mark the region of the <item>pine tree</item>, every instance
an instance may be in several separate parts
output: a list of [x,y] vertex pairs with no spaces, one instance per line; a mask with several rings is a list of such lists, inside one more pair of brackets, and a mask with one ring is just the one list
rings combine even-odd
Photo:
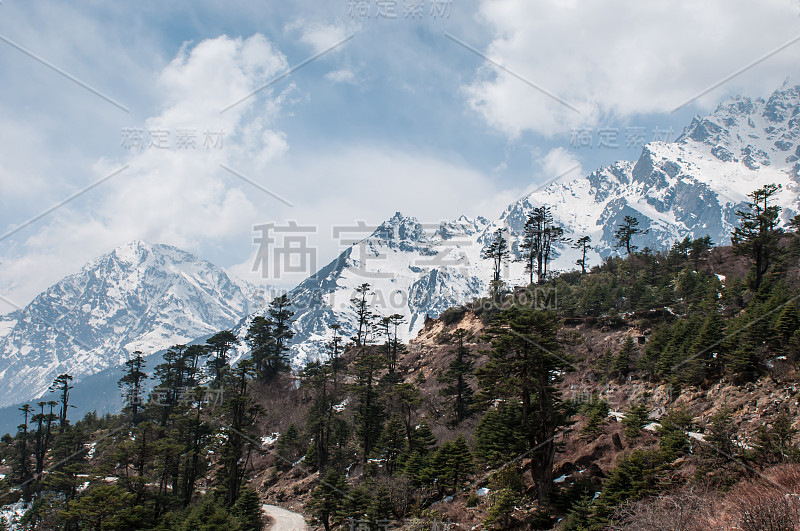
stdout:
[[200,359],[207,355],[205,346],[197,344],[187,346],[183,354],[183,359],[182,363],[185,368],[185,377],[184,384],[187,389],[192,389],[200,384],[199,378],[200,374]]
[[501,275],[502,264],[508,259],[510,253],[505,235],[504,229],[498,229],[495,233],[491,241],[488,246],[484,248],[481,254],[481,258],[491,260],[493,265],[493,274],[490,286],[490,294],[493,300],[497,301],[503,289],[503,281]]
[[787,344],[795,333],[800,329],[800,314],[794,302],[792,301],[786,303],[783,310],[778,317],[773,327],[774,332],[778,335],[784,344]]
[[262,517],[261,503],[255,490],[251,488],[243,488],[233,508],[232,512],[236,518],[239,524],[238,531],[262,531],[264,528]]
[[194,507],[178,529],[181,531],[234,531],[238,530],[239,524],[235,516],[232,515],[219,498],[211,496],[206,496],[203,501]]
[[436,445],[437,441],[428,423],[424,421],[414,428],[409,441],[409,447],[410,451],[418,453],[422,455],[428,455],[432,448]]
[[675,321],[669,330],[668,338],[656,364],[656,372],[660,377],[675,379],[678,383],[681,378],[677,378],[675,372],[685,366],[685,361],[690,357],[689,348],[702,324],[701,318],[698,314],[687,319],[680,319]]
[[397,314],[382,318],[381,322],[385,331],[386,342],[385,343],[387,367],[390,373],[394,373],[396,369],[397,363],[400,355],[405,351],[405,347],[399,339],[399,327],[403,324],[405,319],[403,315]]
[[379,390],[377,385],[378,373],[385,365],[385,361],[383,357],[367,349],[362,349],[352,366],[355,382],[350,386],[357,400],[354,416],[356,427],[356,432],[361,442],[362,458],[365,463],[368,459],[381,433],[385,414],[384,409],[379,399]]
[[165,426],[169,416],[178,403],[184,390],[185,369],[184,365],[185,361],[183,354],[186,347],[183,345],[175,345],[167,350],[163,356],[163,362],[154,368],[154,378],[160,381],[153,392],[158,392],[159,396],[158,404],[161,408],[161,425]]
[[384,484],[380,484],[376,489],[367,509],[366,513],[370,522],[374,524],[378,527],[384,527],[393,517],[393,508],[389,490]]
[[401,457],[408,447],[405,431],[402,423],[398,417],[391,417],[387,423],[382,433],[377,447],[379,456],[385,463],[385,468],[389,475],[393,475],[398,468]]
[[625,247],[628,256],[638,248],[632,244],[632,238],[637,235],[643,235],[648,233],[649,229],[645,230],[638,228],[639,222],[637,218],[626,215],[624,218],[622,223],[617,226],[617,229],[614,234],[616,241],[615,247],[618,248]]
[[426,486],[431,484],[434,480],[436,476],[436,471],[432,461],[432,455],[426,455],[414,450],[405,462],[404,469],[405,476],[409,478],[412,484],[416,486]]
[[779,216],[782,207],[768,204],[781,188],[781,185],[769,183],[748,195],[751,200],[747,210],[737,211],[737,215],[740,219],[740,225],[735,228],[731,238],[733,249],[735,254],[749,257],[753,262],[753,279],[752,286],[754,291],[759,289],[763,277],[779,252],[779,238],[782,231],[778,226]]
[[689,256],[693,261],[695,271],[699,270],[700,260],[703,254],[707,252],[714,245],[708,234],[706,236],[692,240],[689,251]]
[[670,326],[666,323],[662,323],[649,336],[642,355],[636,365],[637,369],[645,374],[649,381],[653,381],[659,373],[658,368],[658,363],[662,353],[666,347],[670,339]]
[[447,370],[441,375],[440,380],[449,384],[440,391],[440,395],[452,398],[453,402],[453,423],[457,424],[466,419],[469,414],[473,399],[473,392],[468,380],[474,369],[473,356],[465,342],[469,335],[466,330],[459,328],[453,334],[452,338],[456,347],[455,357],[451,362]]
[[798,430],[792,427],[792,422],[785,412],[780,412],[769,426],[763,424],[757,429],[755,445],[755,454],[761,463],[768,465],[796,461],[800,456],[797,448],[791,443]]
[[710,418],[706,431],[706,436],[701,447],[700,455],[701,459],[698,469],[698,475],[704,473],[711,478],[711,482],[720,487],[730,486],[737,481],[742,473],[740,465],[736,462],[739,452],[739,446],[736,440],[738,430],[733,420],[732,413],[727,407],[723,407]]
[[331,436],[334,425],[334,419],[338,416],[334,407],[339,399],[335,384],[332,366],[333,359],[327,363],[323,364],[317,361],[308,364],[301,373],[301,378],[304,385],[312,390],[313,396],[307,416],[307,424],[306,429],[313,440],[313,462],[307,454],[306,459],[322,473],[326,470],[330,450]]
[[589,496],[581,498],[577,502],[573,504],[559,529],[562,531],[584,531],[590,529],[593,523],[592,512],[593,514],[592,499],[593,492]]
[[[40,478],[44,470],[45,459],[46,455],[50,448],[51,440],[51,424],[57,418],[53,411],[53,407],[58,403],[54,401],[44,402],[38,402],[40,411],[31,418],[32,422],[36,423],[35,442],[34,446],[35,468],[35,478]],[[49,405],[49,413],[45,413],[45,407]]]
[[543,242],[543,225],[545,220],[543,215],[539,215],[531,214],[526,221],[523,231],[523,237],[520,246],[523,253],[523,258],[525,265],[525,269],[529,274],[529,284],[535,283],[533,279],[535,272],[537,275],[537,281],[541,276],[541,262]]
[[523,239],[520,247],[523,251],[523,258],[525,262],[525,267],[530,276],[530,283],[533,284],[534,267],[537,275],[537,283],[543,284],[547,276],[547,264],[556,253],[556,246],[560,243],[570,241],[564,235],[563,228],[555,224],[553,216],[549,206],[540,206],[533,209],[526,222],[523,232]]
[[32,410],[30,404],[25,404],[17,409],[22,413],[24,422],[18,426],[18,432],[16,437],[18,449],[16,464],[18,482],[23,485],[23,496],[26,501],[30,500],[32,488],[31,482],[35,479],[30,470],[31,449],[29,443],[29,421]]
[[209,354],[211,358],[208,363],[212,370],[213,379],[212,382],[212,387],[219,387],[222,382],[222,378],[228,367],[228,354],[230,350],[234,345],[239,343],[239,340],[233,332],[226,330],[213,335],[206,341]]
[[440,481],[445,484],[456,490],[466,475],[473,470],[473,458],[465,439],[463,435],[459,435],[454,441],[450,441],[443,444],[436,453],[434,460]]
[[85,528],[97,530],[114,529],[144,529],[144,511],[142,507],[134,503],[134,496],[115,485],[98,485],[89,489],[87,493],[67,504],[67,509],[61,512],[61,517],[67,520],[73,520],[83,523]]
[[70,384],[73,378],[70,374],[60,374],[54,381],[49,388],[49,392],[55,392],[59,393],[60,403],[61,405],[59,415],[59,432],[62,433],[66,428],[68,424],[67,415],[69,407],[75,407],[69,404],[69,391],[74,388]]
[[479,422],[475,430],[475,454],[488,465],[494,467],[502,464],[525,452],[526,448],[525,435],[521,425],[521,410],[517,405],[504,403],[495,409],[489,409]]
[[341,358],[342,346],[342,337],[338,334],[342,326],[337,323],[335,323],[330,326],[333,335],[330,342],[326,345],[333,379],[334,390],[338,390],[339,375],[342,373],[345,368],[344,360]]
[[130,411],[134,424],[139,423],[139,411],[143,406],[142,396],[144,388],[144,382],[149,376],[144,372],[145,362],[141,351],[135,351],[133,357],[125,362],[124,376],[118,381],[118,386],[123,392],[123,397],[126,405],[124,410]]
[[330,531],[333,525],[333,521],[342,510],[348,494],[347,484],[344,477],[338,471],[331,470],[326,473],[312,493],[312,497],[308,504],[309,509],[313,515],[321,521],[326,531]]
[[552,488],[552,476],[555,447],[554,437],[567,426],[568,410],[555,386],[563,373],[571,367],[564,354],[557,336],[561,323],[555,312],[542,312],[529,309],[511,308],[501,314],[488,332],[493,339],[488,362],[477,372],[484,399],[511,399],[520,401],[522,408],[521,424],[532,460],[531,473],[539,495],[540,502],[546,502]]
[[391,410],[395,412],[402,422],[405,429],[406,437],[411,445],[412,441],[413,433],[417,411],[423,401],[420,391],[413,383],[397,383],[392,386],[391,390],[387,395],[387,404]]
[[602,427],[608,416],[609,406],[607,401],[598,399],[595,394],[590,401],[582,405],[581,411],[586,417],[586,422],[581,430],[581,436],[591,439],[595,438],[602,430]]
[[289,308],[291,304],[288,295],[284,294],[273,299],[268,310],[269,316],[269,325],[271,329],[272,340],[268,349],[268,356],[265,365],[269,370],[272,376],[289,370],[289,360],[288,355],[290,348],[290,344],[294,334],[291,328],[291,320],[294,314]]
[[595,502],[594,520],[600,525],[609,516],[625,503],[629,503],[650,495],[656,494],[669,484],[669,463],[665,461],[662,453],[657,450],[634,450],[630,455],[624,456],[618,460],[616,465],[609,473],[607,478],[604,482],[602,490]]
[[723,344],[725,324],[723,317],[719,311],[715,300],[708,299],[701,308],[706,317],[698,334],[688,351],[689,355],[680,370],[683,376],[682,380],[694,385],[699,385],[708,379],[720,376],[724,357]]
[[56,493],[66,501],[74,499],[78,493],[78,485],[85,481],[77,475],[86,473],[87,461],[85,446],[89,439],[81,422],[74,426],[65,426],[64,432],[60,431],[53,444],[52,457],[53,462],[43,480],[43,485],[45,489]]
[[630,406],[627,410],[624,417],[623,422],[625,434],[627,438],[632,439],[638,438],[641,434],[642,430],[649,422],[649,416],[650,410],[644,403],[638,403]]
[[573,244],[573,248],[581,250],[581,258],[575,261],[577,266],[578,264],[581,268],[581,274],[584,275],[586,274],[586,264],[587,266],[586,255],[588,250],[592,249],[591,242],[591,237],[587,235],[580,238]]
[[188,396],[190,409],[187,414],[181,417],[181,421],[185,424],[184,455],[182,478],[182,506],[187,507],[192,500],[195,490],[197,479],[203,475],[207,464],[203,455],[203,451],[206,447],[212,435],[210,427],[207,422],[203,420],[203,407],[206,390],[200,387],[196,387],[190,391]]
[[597,368],[603,379],[609,379],[614,377],[614,357],[610,348],[607,348],[604,352],[602,356],[598,360]]
[[343,504],[342,512],[345,517],[354,520],[357,525],[368,517],[367,511],[371,503],[372,499],[370,492],[369,487],[365,482],[360,485],[349,490]]
[[366,344],[365,337],[368,331],[368,327],[372,316],[367,299],[371,293],[369,283],[364,283],[355,288],[355,295],[350,301],[354,308],[356,315],[358,324],[357,333],[352,339],[357,347],[361,347]]
[[301,445],[300,433],[294,423],[291,423],[283,434],[279,438],[277,442],[277,451],[284,461],[292,462],[296,461],[299,456],[299,452]]
[[491,475],[489,481],[490,492],[489,496],[490,504],[487,518],[483,521],[487,529],[511,529],[516,528],[514,518],[510,515],[523,498],[523,492],[525,488],[521,469],[516,465],[512,463],[505,466]]
[[254,369],[261,379],[266,380],[271,371],[265,371],[265,367],[269,354],[269,348],[274,339],[272,336],[272,330],[266,317],[262,316],[255,316],[251,322],[246,335],[245,340],[250,348],[251,358],[254,362]]
[[670,409],[660,420],[660,425],[657,430],[657,433],[660,438],[659,445],[659,450],[663,453],[665,461],[671,462],[679,456],[687,454],[690,449],[690,439],[688,434],[692,425],[692,415],[684,409],[680,408],[676,409]]
[[225,502],[228,507],[232,506],[237,500],[244,478],[253,448],[254,434],[250,433],[256,423],[260,408],[254,403],[253,398],[247,393],[249,380],[255,375],[253,362],[249,359],[240,360],[230,376],[230,381],[223,405],[224,418],[227,422],[224,439],[220,453],[219,483],[224,488]]
[[622,347],[614,360],[613,368],[614,375],[619,379],[623,379],[628,375],[637,351],[632,336],[628,335],[626,337]]

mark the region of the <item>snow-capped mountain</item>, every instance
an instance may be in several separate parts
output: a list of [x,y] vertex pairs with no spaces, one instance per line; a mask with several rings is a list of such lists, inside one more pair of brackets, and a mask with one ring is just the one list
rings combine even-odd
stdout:
[[224,270],[175,247],[134,241],[86,264],[79,273],[66,277],[35,298],[28,307],[0,317],[0,406],[33,399],[44,393],[57,375],[69,372],[76,381],[107,368],[124,363],[131,352],[138,350],[150,354],[178,343],[184,343],[233,326],[255,309],[255,288],[247,283],[229,276]]
[[[479,256],[498,228],[506,228],[512,251],[517,252],[525,221],[535,206],[550,205],[555,219],[574,240],[588,234],[594,247],[587,257],[592,264],[615,252],[614,231],[626,215],[634,216],[649,233],[635,238],[635,245],[661,251],[688,235],[697,238],[709,235],[715,244],[727,244],[737,221],[736,211],[744,207],[749,193],[769,182],[783,186],[777,198],[785,222],[800,211],[800,87],[785,85],[767,100],[736,97],[725,101],[709,116],[695,118],[674,143],[652,142],[646,145],[637,161],[619,161],[570,182],[552,184],[513,203],[495,221],[459,219],[425,231],[416,219],[396,214],[369,237],[353,245],[327,266],[289,292],[295,311],[293,361],[296,368],[324,353],[324,346],[331,336],[330,324],[339,323],[346,338],[355,332],[356,318],[350,302],[357,286],[365,282],[371,285],[374,310],[383,315],[398,313],[405,316],[404,339],[412,337],[421,329],[426,315],[434,316],[450,306],[461,304],[486,294],[492,265]],[[567,244],[559,248],[550,270],[574,270],[578,252]],[[526,283],[521,264],[510,262],[504,269],[504,276],[511,285]],[[237,330],[243,339],[250,319]],[[238,355],[246,355],[247,347],[242,341]]]
[[[576,237],[590,235],[596,250],[592,255],[593,262],[614,252],[614,230],[626,215],[637,217],[640,227],[650,231],[647,235],[636,237],[636,246],[662,250],[688,235],[696,238],[709,235],[715,244],[729,244],[731,232],[737,223],[736,211],[742,209],[749,193],[768,183],[781,184],[777,202],[783,208],[781,216],[784,222],[797,214],[800,184],[800,86],[785,85],[766,100],[735,97],[725,101],[709,116],[695,118],[674,143],[654,142],[647,144],[637,162],[620,161],[592,172],[589,176],[564,183],[555,183],[509,206],[495,226],[505,225],[518,235],[530,211],[537,205],[551,205],[555,219]],[[577,256],[575,251],[566,248],[563,256],[554,263],[555,268],[571,269]]]
[[[709,235],[716,244],[726,244],[748,193],[769,182],[782,185],[778,198],[784,222],[800,212],[800,86],[785,85],[766,100],[737,97],[725,101],[709,116],[695,118],[674,143],[653,142],[646,145],[637,161],[619,161],[570,182],[552,184],[513,203],[496,220],[461,218],[429,227],[399,213],[379,226],[370,236],[349,246],[340,256],[289,292],[294,315],[293,366],[298,367],[323,354],[336,323],[345,339],[354,334],[357,321],[350,300],[359,284],[370,283],[372,311],[381,315],[403,314],[402,339],[410,339],[422,328],[426,315],[435,316],[449,307],[470,301],[486,293],[493,266],[480,255],[499,227],[507,229],[512,250],[517,250],[525,221],[535,206],[547,204],[570,237],[591,236],[593,248],[588,257],[592,265],[614,252],[614,230],[626,215],[634,216],[649,233],[635,238],[634,245],[662,250],[686,236],[699,237]],[[123,362],[133,349],[150,353],[177,343],[199,340],[218,330],[233,328],[241,340],[234,361],[248,352],[244,338],[253,316],[266,314],[264,303],[251,315],[254,288],[229,277],[224,271],[175,248],[134,242],[88,264],[79,274],[67,278],[47,290],[23,310],[0,317],[0,406],[41,395],[56,375],[67,371],[78,379]],[[574,269],[577,251],[564,244],[550,270]],[[508,262],[502,274],[511,285],[527,283],[519,262]]]
[[[425,226],[414,218],[398,213],[382,224],[368,237],[350,246],[337,258],[288,293],[295,314],[293,326],[295,333],[292,350],[293,365],[300,367],[307,361],[318,357],[332,336],[331,324],[339,324],[342,328],[339,333],[347,339],[356,332],[357,320],[350,301],[356,294],[356,288],[367,282],[370,286],[369,304],[373,313],[382,316],[397,314],[404,316],[405,322],[399,331],[403,341],[414,337],[424,324],[426,316],[436,316],[447,308],[464,303],[486,292],[491,275],[487,261],[480,258],[483,245],[481,239],[490,223],[484,218],[472,220],[465,217],[433,226]],[[242,341],[238,348],[239,357],[246,354],[247,347],[243,340],[251,319],[247,319],[236,331]],[[267,311],[265,307],[256,314],[262,315]]]

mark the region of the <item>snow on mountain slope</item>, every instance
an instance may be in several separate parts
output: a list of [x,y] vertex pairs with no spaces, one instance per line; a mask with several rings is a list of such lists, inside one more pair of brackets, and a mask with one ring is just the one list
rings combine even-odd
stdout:
[[177,343],[184,343],[234,325],[254,309],[255,288],[243,281],[231,278],[224,270],[177,248],[134,241],[90,262],[78,273],[65,278],[38,296],[25,308],[2,317],[0,324],[0,406],[33,399],[43,394],[58,374],[69,373],[77,380],[124,362],[132,351],[140,350],[147,355]]
[[[293,303],[295,335],[292,348],[293,366],[298,367],[320,356],[332,335],[331,324],[339,324],[343,328],[339,333],[347,339],[356,332],[357,320],[350,301],[356,294],[356,287],[369,282],[371,294],[368,300],[373,312],[382,316],[397,314],[405,316],[405,323],[400,331],[403,341],[414,337],[424,324],[426,315],[436,316],[447,308],[468,302],[486,293],[491,274],[489,262],[479,257],[483,247],[482,238],[489,224],[485,218],[474,220],[464,217],[432,227],[425,227],[414,218],[404,216],[399,212],[376,229],[373,234],[349,247],[336,259],[288,293]],[[236,332],[242,340],[238,352],[239,357],[248,351],[243,339],[251,319],[247,319]],[[514,273],[521,282],[522,267],[513,263]]]
[[[695,118],[676,141],[671,143],[655,142],[647,144],[637,162],[621,161],[595,171],[588,176],[564,183],[554,183],[509,206],[494,226],[507,226],[518,236],[530,211],[537,205],[550,205],[556,218],[574,238],[590,235],[596,250],[591,256],[593,263],[614,252],[614,231],[626,215],[634,216],[649,233],[635,238],[635,243],[640,249],[647,246],[654,250],[663,250],[688,235],[696,238],[709,235],[716,244],[729,244],[730,235],[738,220],[736,213],[747,201],[747,194],[769,182],[782,185],[776,201],[783,209],[781,216],[784,223],[800,211],[800,86],[785,85],[766,100],[735,97],[725,101],[709,116]],[[563,255],[554,261],[554,269],[573,269],[577,251],[564,249]]]
[[[767,100],[736,97],[725,101],[709,116],[695,118],[674,143],[653,142],[646,145],[637,161],[619,161],[570,182],[552,184],[513,203],[495,221],[459,219],[427,233],[415,219],[396,214],[371,236],[355,245],[289,293],[296,312],[293,364],[297,367],[324,354],[324,346],[331,336],[330,324],[339,323],[346,338],[355,332],[356,319],[349,301],[359,283],[370,282],[374,292],[373,303],[383,316],[398,312],[406,317],[403,339],[411,337],[423,326],[425,317],[486,294],[492,264],[479,256],[499,227],[507,230],[511,250],[517,256],[525,222],[535,206],[548,205],[572,241],[589,234],[594,248],[586,257],[591,265],[616,252],[614,232],[626,215],[634,216],[649,233],[635,238],[634,245],[662,251],[687,236],[697,238],[709,235],[715,244],[727,244],[737,221],[736,211],[745,205],[749,193],[769,182],[783,186],[778,196],[784,222],[800,211],[798,196],[800,188],[800,87],[786,84]],[[574,269],[580,254],[567,243],[558,249],[550,271]],[[511,262],[504,267],[503,277],[512,285],[527,283],[520,263]],[[243,339],[249,319],[237,331]],[[248,351],[244,342],[239,347],[240,357]]]
[[[373,293],[370,302],[375,312],[385,316],[397,313],[405,316],[402,339],[413,337],[424,324],[425,317],[486,294],[493,266],[479,256],[498,228],[506,228],[512,250],[517,255],[524,224],[535,205],[548,205],[572,239],[589,234],[594,248],[587,257],[591,265],[614,253],[614,230],[627,214],[636,217],[648,234],[634,238],[635,245],[661,251],[688,235],[696,238],[709,235],[716,244],[726,244],[749,193],[767,183],[782,184],[779,201],[784,222],[800,212],[800,87],[786,84],[766,100],[737,97],[725,101],[709,116],[695,118],[674,143],[653,142],[646,145],[637,161],[618,161],[573,181],[552,184],[513,203],[495,220],[461,218],[429,227],[398,213],[379,227],[373,234],[347,248],[339,257],[289,292],[295,313],[292,357],[295,368],[324,355],[324,346],[332,335],[331,325],[340,324],[345,339],[355,333],[356,321],[350,302],[358,285],[369,282]],[[137,349],[149,352],[233,326],[241,341],[233,361],[249,352],[244,337],[253,315],[246,317],[252,288],[236,283],[222,271],[177,249],[135,242],[91,263],[81,273],[56,284],[23,310],[0,317],[0,382],[7,384],[0,392],[0,405],[41,393],[56,374],[68,371],[80,377],[123,362],[128,352]],[[567,244],[558,250],[550,271],[574,269],[578,253]],[[505,263],[502,276],[512,285],[527,283],[521,263]],[[263,315],[268,309],[263,307],[254,315]],[[60,333],[46,323],[56,323]]]

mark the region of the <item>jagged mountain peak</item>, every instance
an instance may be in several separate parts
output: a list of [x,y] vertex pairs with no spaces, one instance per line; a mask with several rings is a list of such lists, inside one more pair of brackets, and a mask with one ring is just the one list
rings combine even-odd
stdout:
[[[97,261],[112,259],[129,267],[138,267],[149,262],[147,260],[167,260],[175,262],[197,262],[202,260],[188,252],[177,247],[165,244],[157,243],[152,243],[142,240],[135,239],[115,248],[110,252],[98,258]],[[86,267],[92,267],[95,261],[90,261]]]
[[48,288],[23,309],[3,321],[0,343],[0,406],[37,397],[45,391],[56,375],[67,372],[77,380],[123,362],[131,351],[155,352],[177,343],[184,343],[234,325],[254,310],[255,288],[241,280],[230,277],[224,270],[185,251],[166,245],[149,243],[137,240],[123,245],[87,263],[78,273],[68,276]]
[[[369,282],[373,296],[370,305],[380,315],[402,314],[406,319],[401,338],[413,338],[427,317],[486,294],[493,267],[480,253],[499,227],[508,230],[512,253],[517,254],[524,224],[533,207],[547,205],[572,240],[590,235],[592,248],[586,257],[591,266],[616,251],[614,232],[625,216],[635,216],[648,234],[636,237],[635,245],[661,251],[682,238],[708,236],[718,244],[726,244],[748,193],[771,181],[783,185],[778,198],[784,221],[797,213],[800,183],[800,86],[786,84],[766,99],[739,96],[726,100],[711,114],[695,117],[676,142],[648,142],[636,161],[618,161],[568,182],[555,182],[510,204],[498,219],[460,217],[450,221],[419,220],[397,211],[369,236],[353,244],[338,257],[289,292],[295,314],[292,354],[295,368],[322,355],[336,323],[346,338],[357,328],[350,301],[359,285]],[[51,381],[54,372],[91,371],[117,363],[132,347],[152,351],[152,347],[190,341],[239,323],[235,332],[243,338],[249,324],[247,290],[222,270],[177,248],[137,240],[126,244],[91,262],[81,271],[52,287],[27,309],[0,320],[0,379],[9,389],[0,389],[0,404]],[[567,241],[556,249],[549,271],[574,269],[579,253]],[[512,261],[503,266],[502,277],[514,286],[528,282],[521,263]],[[59,323],[68,334],[48,332],[40,317]],[[69,337],[78,337],[88,348],[76,345]],[[248,355],[243,341],[236,356]]]
[[793,85],[787,82],[780,88],[773,92],[767,100],[760,98],[753,99],[737,95],[722,102],[713,113],[703,117],[697,115],[674,143],[682,145],[697,144],[692,147],[707,151],[720,161],[740,163],[751,170],[772,166],[780,168],[790,168],[800,159],[800,85]]
[[792,86],[787,85],[774,92],[766,102],[764,114],[770,121],[775,123],[787,121],[789,118],[796,117],[800,112],[798,112],[798,103],[800,103],[800,85],[794,85]]
[[379,225],[372,235],[372,237],[387,240],[401,241],[405,240],[418,241],[423,237],[424,231],[422,226],[416,218],[404,216],[399,210],[390,218]]
[[434,236],[443,240],[451,240],[467,238],[479,234],[484,231],[490,223],[486,218],[480,216],[474,219],[462,215],[454,220],[441,222],[435,230]]
[[[552,183],[509,206],[499,220],[518,238],[528,214],[534,206],[549,204],[557,221],[565,227],[570,236],[590,235],[594,248],[590,259],[594,262],[616,251],[614,230],[626,215],[634,216],[649,233],[638,238],[637,246],[660,250],[687,236],[698,237],[710,235],[713,241],[724,244],[730,241],[730,234],[737,221],[736,210],[741,209],[749,193],[767,183],[781,184],[782,188],[777,200],[783,209],[782,218],[786,221],[799,210],[800,172],[800,86],[787,82],[767,99],[736,96],[723,101],[715,111],[705,116],[696,116],[675,142],[651,142],[645,145],[637,161],[619,161],[591,172],[588,176],[561,183]],[[561,258],[554,263],[555,268],[570,268],[576,259],[565,246]]]

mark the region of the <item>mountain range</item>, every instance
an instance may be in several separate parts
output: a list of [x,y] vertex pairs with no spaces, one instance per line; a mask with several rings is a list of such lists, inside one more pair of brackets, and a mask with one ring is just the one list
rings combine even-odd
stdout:
[[133,241],[87,263],[78,273],[66,277],[43,292],[24,308],[2,316],[0,325],[0,407],[41,397],[58,374],[69,373],[76,381],[109,368],[121,365],[137,350],[150,354],[174,344],[185,343],[233,326],[255,309],[257,293],[252,285],[229,276],[223,269],[174,247]]
[[[587,235],[593,240],[588,262],[594,264],[616,252],[614,230],[626,215],[634,216],[648,233],[637,237],[635,245],[661,251],[686,236],[710,236],[715,244],[726,244],[750,192],[769,182],[782,185],[777,198],[783,222],[800,212],[800,86],[784,85],[765,100],[739,96],[723,101],[711,115],[695,117],[676,141],[646,143],[637,161],[619,161],[567,182],[553,182],[511,204],[495,219],[464,217],[430,226],[399,212],[288,293],[295,311],[292,362],[296,368],[323,354],[335,323],[346,338],[355,332],[356,318],[349,302],[359,284],[370,283],[370,304],[377,315],[403,314],[402,339],[414,337],[428,317],[486,294],[492,265],[480,255],[498,228],[506,228],[512,252],[518,256],[520,238],[527,217],[536,206],[547,205],[572,239]],[[252,317],[267,312],[266,299],[258,303],[256,289],[215,266],[176,248],[136,241],[88,263],[78,274],[69,276],[39,295],[25,308],[0,317],[0,406],[38,398],[57,375],[68,371],[78,380],[122,364],[135,349],[152,354],[173,344],[200,341],[217,330],[231,329],[243,340]],[[551,270],[573,269],[579,253],[567,243],[558,249]],[[510,260],[502,271],[509,284],[527,283],[521,263]],[[233,360],[248,354],[246,344],[241,340]]]

